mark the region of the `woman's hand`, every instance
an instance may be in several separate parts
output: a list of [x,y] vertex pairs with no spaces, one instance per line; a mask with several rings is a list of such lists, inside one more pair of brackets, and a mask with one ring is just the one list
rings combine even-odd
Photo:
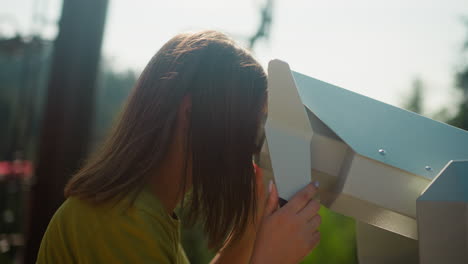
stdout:
[[255,231],[257,231],[259,226],[261,223],[264,215],[265,207],[268,198],[267,194],[265,190],[264,181],[264,177],[262,169],[257,165],[254,162],[254,172],[256,180],[256,209],[252,223],[252,224],[256,224],[254,226]]
[[251,215],[245,231],[243,235],[239,240],[233,241],[229,241],[218,253],[210,263],[213,264],[248,263],[251,258],[259,227],[262,223],[266,204],[268,199],[263,182],[263,174],[261,169],[254,162],[254,171],[256,183],[257,195],[256,199],[257,203],[256,209],[254,215]]
[[320,203],[316,200],[312,200],[318,190],[312,183],[308,185],[300,191],[282,208],[278,208],[278,193],[275,185],[271,182],[269,186],[269,195],[257,235],[250,263],[255,264],[267,263],[272,264],[277,263],[284,264],[297,263],[301,261],[310,251],[316,247],[320,239],[320,235],[317,229],[321,222],[321,218],[317,213],[320,207]]

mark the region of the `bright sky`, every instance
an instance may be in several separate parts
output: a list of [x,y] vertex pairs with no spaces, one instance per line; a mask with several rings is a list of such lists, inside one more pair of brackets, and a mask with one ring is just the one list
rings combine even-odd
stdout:
[[[426,106],[430,113],[450,104],[456,97],[453,91],[453,76],[460,59],[460,51],[467,32],[462,22],[462,16],[468,17],[468,5],[465,0],[352,0],[319,1],[307,0],[276,0],[271,37],[268,42],[262,41],[254,48],[257,57],[265,66],[272,57],[287,61],[294,70],[393,105],[400,105],[410,90],[412,80],[418,76],[426,84],[427,96]],[[112,57],[116,67],[120,69],[130,68],[141,70],[150,58],[169,38],[182,31],[204,29],[216,29],[224,31],[239,40],[255,31],[260,19],[258,11],[264,0],[170,0],[110,0],[109,10],[103,50],[105,55]],[[9,2],[2,3],[1,17],[15,17],[15,27],[24,32],[31,32],[39,23],[30,23],[35,3],[52,22],[58,19],[61,6],[61,0],[0,0]],[[45,36],[52,37],[57,33],[53,23],[43,28]],[[5,28],[5,18],[0,23],[0,29]]]

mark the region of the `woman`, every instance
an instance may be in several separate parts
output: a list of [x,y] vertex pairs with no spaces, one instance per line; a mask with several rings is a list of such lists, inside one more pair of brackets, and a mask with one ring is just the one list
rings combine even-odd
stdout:
[[187,214],[189,222],[200,221],[203,225],[211,247],[220,249],[212,263],[296,263],[318,244],[320,218],[317,213],[320,204],[312,199],[317,189],[310,183],[284,206],[278,209],[278,193],[273,183],[269,184],[268,195],[263,191],[261,173],[253,168],[252,157],[261,147],[263,123],[266,115],[267,81],[262,67],[248,52],[235,45],[233,41],[221,33],[212,30],[197,33],[177,35],[163,46],[143,71],[110,135],[102,146],[71,179],[65,189],[66,200],[53,217],[43,238],[38,257],[38,263],[188,263],[180,243],[179,221],[173,210],[179,203]]

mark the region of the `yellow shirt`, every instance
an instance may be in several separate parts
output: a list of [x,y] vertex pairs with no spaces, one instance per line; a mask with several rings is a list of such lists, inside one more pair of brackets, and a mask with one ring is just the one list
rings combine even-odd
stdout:
[[148,190],[144,190],[138,195],[132,207],[125,206],[123,202],[113,205],[108,204],[95,206],[76,198],[68,198],[57,211],[51,220],[42,240],[37,260],[38,264],[47,263],[168,263],[184,264],[189,263],[180,243],[180,225],[179,220],[169,216],[159,201]]

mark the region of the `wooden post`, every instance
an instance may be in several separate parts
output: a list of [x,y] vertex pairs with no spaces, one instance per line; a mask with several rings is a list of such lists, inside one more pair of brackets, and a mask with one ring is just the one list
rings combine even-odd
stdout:
[[59,33],[55,42],[48,88],[47,102],[46,102],[39,146],[38,165],[36,169],[35,182],[31,190],[30,212],[28,216],[26,244],[24,255],[24,263],[35,263],[37,254],[43,234],[52,216],[64,199],[63,188],[70,176],[79,166],[86,154],[90,135],[97,73],[105,22],[108,0],[64,0],[59,28]]

